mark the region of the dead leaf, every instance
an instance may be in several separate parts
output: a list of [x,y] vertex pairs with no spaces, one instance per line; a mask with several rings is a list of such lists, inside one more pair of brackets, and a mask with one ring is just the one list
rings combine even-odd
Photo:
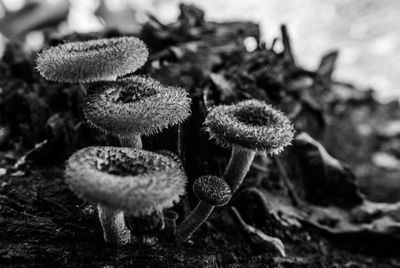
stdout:
[[348,167],[330,155],[322,145],[304,131],[296,136],[294,140],[295,156],[299,164],[300,175],[302,178],[302,186],[305,193],[305,199],[314,204],[321,205],[335,205],[343,207],[352,207],[362,203],[364,198],[355,184],[355,175]]

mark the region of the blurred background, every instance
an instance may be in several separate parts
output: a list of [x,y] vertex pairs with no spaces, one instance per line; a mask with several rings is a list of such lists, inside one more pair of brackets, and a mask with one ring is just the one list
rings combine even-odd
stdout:
[[[169,23],[175,20],[179,12],[178,3],[182,2],[194,4],[205,10],[207,20],[221,21],[238,20],[250,20],[260,23],[263,39],[268,45],[279,33],[279,25],[283,23],[287,24],[293,43],[294,51],[299,63],[308,68],[315,69],[322,54],[333,49],[340,49],[340,55],[335,78],[353,83],[367,89],[371,87],[376,90],[381,102],[400,97],[400,1],[396,0],[333,0],[329,1],[309,0],[248,0],[244,1],[228,0],[195,0],[189,1],[179,0],[37,0],[0,0],[0,54],[4,47],[4,43],[8,39],[18,38],[26,39],[27,49],[40,48],[44,39],[42,31],[35,31],[52,20],[60,33],[97,31],[108,28],[116,28],[124,32],[134,32],[139,30],[141,25],[147,20],[149,14],[153,14],[164,23]],[[66,22],[59,23],[66,18]]]

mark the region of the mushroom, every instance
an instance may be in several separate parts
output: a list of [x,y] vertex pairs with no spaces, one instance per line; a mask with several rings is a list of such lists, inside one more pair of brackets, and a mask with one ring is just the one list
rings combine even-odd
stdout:
[[73,154],[68,160],[65,173],[66,181],[72,191],[82,198],[98,204],[100,222],[103,229],[105,241],[123,246],[130,241],[130,232],[125,224],[124,213],[138,218],[153,217],[161,213],[163,209],[171,207],[185,193],[186,176],[177,163],[169,157],[139,149],[103,146],[105,147],[94,146],[82,149]]
[[222,105],[212,108],[208,114],[204,123],[207,131],[212,139],[215,139],[218,144],[224,147],[231,147],[231,156],[223,177],[225,181],[230,185],[233,194],[238,189],[247,173],[256,154],[278,154],[283,151],[284,147],[290,144],[294,135],[294,129],[288,118],[285,117],[282,113],[263,101],[255,100],[245,100],[233,105]]
[[164,235],[168,240],[172,240],[172,242],[176,231],[176,220],[178,219],[179,215],[175,211],[171,210],[165,210],[164,212],[165,226],[164,231],[163,229]]
[[208,175],[200,177],[194,182],[193,187],[193,191],[196,196],[199,200],[199,202],[195,209],[181,222],[176,233],[176,239],[178,243],[186,241],[207,219],[212,212],[215,207],[222,206],[228,203],[232,196],[230,187],[223,179],[215,176]]
[[117,38],[91,40],[83,42],[71,42],[49,48],[38,54],[37,63],[37,69],[43,77],[51,81],[65,82],[76,83],[74,82],[84,83],[96,81],[115,81],[117,77],[132,73],[142,66],[146,61],[148,57],[148,51],[146,46],[143,41],[135,37],[119,37]]
[[104,132],[120,138],[122,146],[137,148],[141,148],[142,144],[140,135],[148,135],[156,133],[167,127],[180,123],[190,115],[190,104],[191,100],[185,90],[181,88],[163,85],[154,79],[141,76],[131,76],[131,77],[112,82],[99,83],[97,89],[92,92],[86,97],[83,112],[88,122],[93,126]]

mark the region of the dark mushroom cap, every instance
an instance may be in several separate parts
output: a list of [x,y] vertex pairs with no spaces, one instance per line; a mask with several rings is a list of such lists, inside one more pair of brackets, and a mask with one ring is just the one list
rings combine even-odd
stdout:
[[120,38],[101,39],[82,42],[72,42],[48,48],[39,54],[37,60],[37,69],[47,80],[63,82],[78,82],[83,83],[97,81],[112,81],[117,79],[117,77],[134,72],[146,62],[148,55],[148,51],[146,45],[139,39],[135,37],[118,37]]
[[106,133],[120,137],[128,137],[135,134],[149,135],[160,131],[165,128],[179,123],[186,119],[190,114],[190,104],[191,100],[185,90],[181,88],[163,85],[154,79],[141,76],[133,76],[128,78],[112,82],[99,83],[96,90],[93,88],[91,93],[86,97],[83,111],[87,120],[95,127]]
[[172,210],[168,209],[163,212],[164,218],[170,220],[174,220],[174,221],[178,219],[179,217],[178,213]]
[[215,176],[207,175],[209,176],[203,176],[196,179],[193,185],[193,191],[197,198],[203,202],[207,203],[213,206],[220,206],[224,205],[228,203],[232,196],[231,190],[229,186],[222,178]]
[[224,147],[236,146],[244,150],[249,150],[261,153],[266,153],[277,154],[281,152],[283,148],[291,143],[294,135],[294,129],[290,121],[284,114],[262,101],[256,100],[246,100],[233,105],[222,105],[214,107],[207,116],[205,122],[206,130],[217,143]]
[[131,148],[111,147],[90,147],[82,149],[72,155],[68,160],[65,174],[67,183],[74,192],[80,197],[89,201],[101,204],[111,208],[124,210],[129,214],[136,216],[149,215],[155,211],[161,211],[172,206],[174,202],[179,201],[181,195],[185,193],[186,176],[177,163],[168,157],[155,153],[143,150]]

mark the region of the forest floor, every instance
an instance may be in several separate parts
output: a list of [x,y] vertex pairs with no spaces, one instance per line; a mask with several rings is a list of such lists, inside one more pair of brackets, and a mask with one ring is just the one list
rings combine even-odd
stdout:
[[[281,28],[282,35],[274,44],[281,42],[284,49],[277,51],[274,46],[262,44],[253,51],[249,51],[245,44],[249,37],[259,42],[260,34],[258,25],[250,22],[215,23],[205,21],[202,11],[192,6],[181,6],[182,14],[176,23],[164,25],[154,18],[136,35],[143,39],[151,51],[148,63],[139,71],[165,83],[186,88],[192,97],[192,116],[183,125],[143,139],[145,150],[169,149],[183,158],[190,185],[197,176],[205,174],[222,175],[230,152],[217,146],[203,133],[202,124],[208,107],[221,103],[233,103],[243,99],[256,98],[276,105],[292,120],[298,134],[293,143],[278,160],[260,156],[256,158],[242,188],[228,206],[215,210],[212,216],[188,242],[180,246],[165,238],[155,245],[129,245],[118,248],[105,244],[95,206],[77,198],[64,182],[64,162],[75,150],[89,145],[118,144],[115,139],[98,133],[85,124],[81,109],[83,94],[80,85],[61,84],[45,81],[34,69],[34,55],[27,54],[17,42],[8,44],[0,67],[0,266],[23,267],[289,267],[347,267],[400,267],[398,251],[400,244],[400,185],[398,181],[400,156],[400,107],[398,101],[384,104],[377,101],[372,91],[359,90],[354,86],[332,79],[337,56],[336,52],[325,54],[317,70],[307,70],[297,65],[285,26]],[[46,36],[46,43],[52,46],[64,42],[122,35],[117,30],[90,35]],[[286,256],[280,256],[276,250],[256,235],[261,233],[278,238],[285,244]],[[175,207],[182,219],[185,215],[185,205],[194,205],[196,201],[188,186],[188,199]],[[236,208],[254,232],[246,231],[233,216],[232,207]]]

